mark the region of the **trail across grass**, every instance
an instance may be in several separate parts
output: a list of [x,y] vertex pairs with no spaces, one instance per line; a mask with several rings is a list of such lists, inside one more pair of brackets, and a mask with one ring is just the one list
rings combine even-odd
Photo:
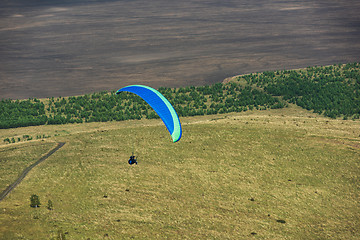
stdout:
[[43,156],[37,161],[24,169],[24,170],[15,181],[6,188],[0,195],[0,201],[2,200],[16,187],[25,177],[32,169],[45,160],[59,149],[65,144],[65,142],[61,142],[57,144],[57,146],[50,151],[45,155]]

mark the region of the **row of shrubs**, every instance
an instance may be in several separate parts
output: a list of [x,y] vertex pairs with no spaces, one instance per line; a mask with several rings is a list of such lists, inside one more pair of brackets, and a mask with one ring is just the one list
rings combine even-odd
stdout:
[[[6,137],[8,138],[3,139],[3,142],[8,143],[14,143],[24,141],[28,141],[33,140],[33,137],[29,135],[23,135],[22,138],[20,136],[16,137],[10,137],[12,138]],[[44,135],[38,135],[34,138],[38,139],[42,139],[51,137],[51,136],[43,134]],[[55,134],[56,137],[59,134]]]

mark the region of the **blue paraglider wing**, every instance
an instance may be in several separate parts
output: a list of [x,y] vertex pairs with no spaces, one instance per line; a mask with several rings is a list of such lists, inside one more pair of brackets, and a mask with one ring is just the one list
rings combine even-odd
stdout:
[[170,133],[174,143],[180,140],[182,134],[182,130],[179,118],[175,110],[168,100],[158,91],[150,87],[142,85],[131,85],[120,89],[115,93],[118,94],[124,91],[130,92],[135,94],[139,96],[152,107],[162,120]]

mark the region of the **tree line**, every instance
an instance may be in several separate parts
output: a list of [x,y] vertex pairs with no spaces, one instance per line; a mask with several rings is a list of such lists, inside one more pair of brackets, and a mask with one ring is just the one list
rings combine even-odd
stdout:
[[[83,96],[50,98],[43,101],[36,99],[29,99],[25,101],[2,100],[0,103],[0,110],[2,110],[0,116],[0,128],[8,128],[48,124],[58,124],[92,122],[121,121],[126,120],[148,118],[146,119],[158,118],[158,116],[152,108],[143,100],[135,94],[124,92],[118,95],[113,92],[98,92],[100,93],[87,94]],[[270,95],[262,91],[247,86],[243,87],[236,83],[231,83],[225,84],[217,83],[209,86],[177,88],[175,89],[162,87],[158,89],[169,101],[173,105],[179,116],[188,116],[247,111],[255,108],[259,109],[276,108],[284,107],[285,103]]]
[[270,71],[257,74],[252,74],[239,77],[237,81],[244,81],[249,85],[262,88],[265,92],[274,96],[280,96],[289,103],[293,103],[301,107],[319,114],[332,118],[343,117],[343,119],[359,119],[360,111],[360,63],[348,63],[350,64],[328,66],[324,67],[311,67],[301,70]]
[[17,100],[13,101],[9,99],[2,99],[0,102],[0,128],[8,128],[23,127],[30,126],[43,125],[47,123],[47,117],[45,113],[45,105],[39,99]]
[[[335,65],[323,67],[311,67],[301,70],[268,71],[261,73],[249,74],[237,77],[237,80],[226,83],[218,83],[207,86],[194,86],[175,88],[162,87],[158,89],[169,101],[173,105],[179,116],[188,116],[216,114],[245,111],[254,109],[283,108],[289,103],[293,103],[309,110],[334,118],[341,116],[345,118],[359,118],[360,108],[360,78],[359,63],[352,63],[343,65]],[[10,128],[49,124],[58,124],[92,122],[120,121],[132,119],[153,118],[158,118],[158,116],[147,103],[135,94],[124,92],[116,96],[115,91],[110,92],[103,91],[96,93],[73,97],[52,97],[41,101],[35,98],[24,100],[1,99],[0,104],[0,128]]]

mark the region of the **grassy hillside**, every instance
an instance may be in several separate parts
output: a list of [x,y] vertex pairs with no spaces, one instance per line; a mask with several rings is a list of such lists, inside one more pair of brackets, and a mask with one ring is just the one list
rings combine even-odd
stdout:
[[[14,167],[20,171],[20,166],[11,164],[28,155],[30,159],[40,157],[58,141],[66,141],[65,146],[30,172],[23,182],[0,203],[0,239],[55,239],[61,232],[69,239],[293,239],[360,239],[359,179],[360,131],[360,122],[325,118],[290,104],[288,108],[182,118],[183,136],[180,142],[174,144],[160,119],[42,126],[0,130],[0,139],[29,135],[44,135],[49,137],[10,144],[0,143],[1,154],[6,157],[6,162],[2,162],[0,176],[15,175]],[[37,194],[42,204],[41,208],[30,208],[30,198],[31,194]],[[128,165],[127,160],[134,149],[140,164],[133,166]],[[1,178],[2,189],[14,177]],[[53,201],[54,209],[49,211],[46,207],[48,200]]]

